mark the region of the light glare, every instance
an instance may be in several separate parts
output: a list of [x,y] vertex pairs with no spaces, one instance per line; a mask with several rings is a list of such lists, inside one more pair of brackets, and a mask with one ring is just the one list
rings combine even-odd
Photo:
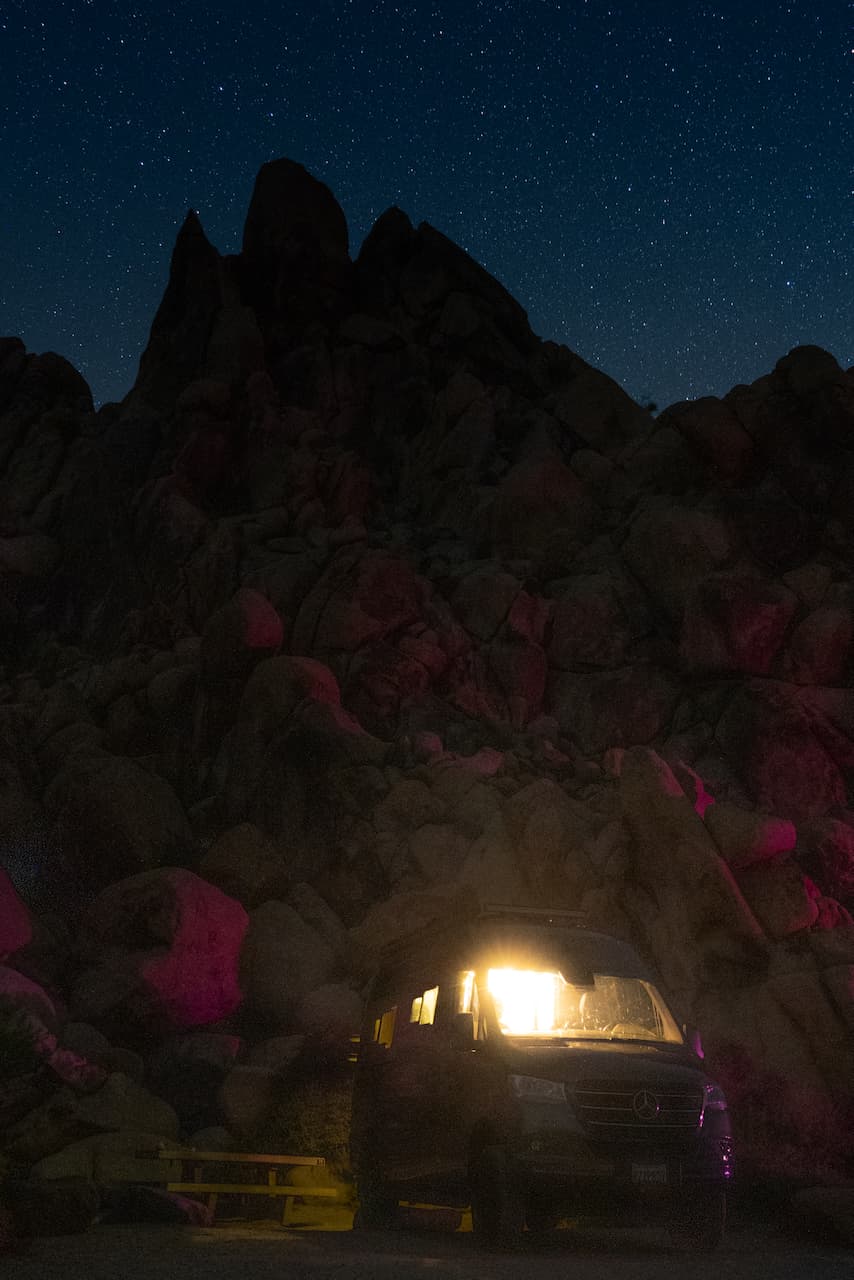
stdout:
[[556,990],[561,977],[556,973],[505,968],[488,970],[487,987],[494,1001],[501,1030],[510,1035],[525,1035],[544,1034],[555,1031]]

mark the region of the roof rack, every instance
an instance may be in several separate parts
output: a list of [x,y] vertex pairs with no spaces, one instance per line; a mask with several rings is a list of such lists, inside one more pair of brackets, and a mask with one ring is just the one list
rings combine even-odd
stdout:
[[581,926],[588,923],[589,918],[586,912],[578,910],[543,908],[494,903],[483,903],[476,915],[476,919],[494,918],[523,919],[567,925]]
[[560,925],[566,927],[583,928],[589,924],[587,913],[580,911],[514,905],[507,903],[478,902],[471,892],[467,891],[450,900],[444,913],[417,928],[382,945],[376,954],[377,962],[386,964],[411,951],[417,951],[424,941],[433,941],[459,927],[462,922],[473,924],[488,921],[521,922]]

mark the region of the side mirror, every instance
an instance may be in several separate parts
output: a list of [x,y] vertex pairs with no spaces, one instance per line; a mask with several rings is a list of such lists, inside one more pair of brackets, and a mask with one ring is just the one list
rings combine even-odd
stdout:
[[462,1012],[454,1015],[451,1025],[450,1038],[450,1045],[452,1049],[465,1051],[473,1049],[475,1044],[473,1014],[469,1012]]
[[704,1050],[700,1033],[696,1027],[691,1027],[683,1025],[683,1035],[689,1047],[698,1059],[704,1059]]

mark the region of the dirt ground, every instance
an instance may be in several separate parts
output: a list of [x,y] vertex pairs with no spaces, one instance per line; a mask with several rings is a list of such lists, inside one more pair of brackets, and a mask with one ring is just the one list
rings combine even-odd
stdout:
[[323,1223],[306,1218],[286,1228],[272,1222],[230,1223],[207,1228],[147,1225],[99,1226],[82,1235],[37,1239],[20,1255],[3,1259],[3,1280],[166,1280],[299,1280],[404,1280],[428,1274],[434,1280],[509,1280],[553,1280],[558,1273],[571,1274],[574,1280],[655,1280],[854,1280],[854,1254],[839,1245],[790,1237],[781,1223],[741,1223],[729,1231],[721,1250],[710,1256],[680,1254],[670,1247],[663,1232],[558,1232],[548,1244],[527,1245],[514,1256],[484,1250],[468,1231],[448,1231],[448,1223],[410,1225],[392,1233],[350,1231],[351,1214],[338,1208],[323,1210]]

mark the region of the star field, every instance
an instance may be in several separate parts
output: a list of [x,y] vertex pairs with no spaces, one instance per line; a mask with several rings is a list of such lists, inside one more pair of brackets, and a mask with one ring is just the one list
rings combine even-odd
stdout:
[[792,346],[810,341],[831,350],[845,367],[854,363],[854,5],[841,0],[696,3],[691,0],[272,0],[139,0],[7,0],[0,8],[0,214],[0,333],[19,333],[31,350],[56,349],[82,370],[100,403],[128,391],[165,283],[175,236],[189,206],[198,210],[208,236],[221,252],[237,251],[255,174],[264,161],[283,155],[299,161],[330,186],[347,214],[354,254],[375,218],[392,203],[458,241],[520,300],[539,335],[564,342],[639,397],[659,403],[724,391],[764,373]]

